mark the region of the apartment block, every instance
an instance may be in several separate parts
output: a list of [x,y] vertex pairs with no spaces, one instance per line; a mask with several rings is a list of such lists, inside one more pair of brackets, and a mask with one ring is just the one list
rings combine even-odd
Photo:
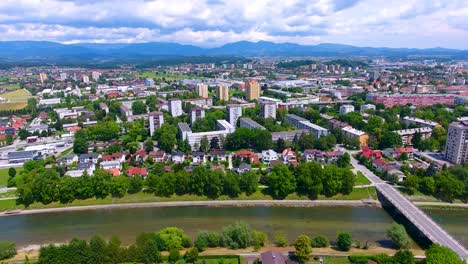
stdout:
[[229,101],[229,87],[226,85],[218,85],[216,88],[216,97],[221,101]]
[[182,115],[183,114],[182,107],[182,101],[179,99],[169,99],[168,102],[168,106],[169,112],[170,112],[172,117],[177,117]]
[[277,104],[273,102],[264,102],[260,103],[260,117],[265,118],[271,118],[276,119]]
[[235,129],[237,126],[237,121],[242,115],[242,107],[239,105],[235,104],[231,104],[226,106],[227,114],[227,120]]
[[258,99],[260,96],[260,85],[258,81],[254,80],[249,80],[245,82],[246,98],[247,101],[250,101]]
[[202,97],[203,98],[208,98],[208,85],[203,83],[199,83],[198,85],[197,83],[197,92],[198,96]]
[[459,122],[454,122],[449,125],[448,130],[447,139],[445,149],[445,158],[451,162],[455,164],[464,164],[468,163],[468,121],[463,121]]
[[149,116],[150,135],[153,136],[156,129],[159,129],[164,123],[164,116],[162,112],[156,111],[157,112],[152,112],[148,114]]
[[240,118],[240,127],[244,127],[250,129],[250,130],[257,129],[263,130],[267,129],[253,120],[249,118]]

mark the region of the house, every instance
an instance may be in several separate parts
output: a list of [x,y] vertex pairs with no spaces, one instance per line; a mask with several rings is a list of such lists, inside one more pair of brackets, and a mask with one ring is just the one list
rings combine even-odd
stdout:
[[287,262],[287,261],[284,255],[277,251],[271,250],[260,254],[260,260],[262,264],[286,264]]
[[361,148],[361,152],[359,154],[366,157],[367,158],[372,160],[374,159],[378,159],[382,158],[382,152],[380,151],[375,151],[370,148],[366,146],[364,146]]
[[380,158],[377,158],[379,159],[375,159],[372,163],[372,165],[377,171],[381,172],[385,171],[389,164],[389,163],[384,160]]
[[146,168],[131,167],[127,169],[127,176],[132,177],[136,175],[143,176],[141,177],[146,177],[148,175],[147,170]]
[[112,160],[108,161],[103,161],[100,163],[100,167],[105,170],[115,169],[114,168],[121,170],[122,169],[122,165],[119,160]]
[[295,161],[296,159],[296,153],[290,148],[286,148],[288,149],[284,149],[282,153],[282,158],[284,162],[288,162]]
[[246,163],[241,163],[238,168],[234,168],[233,170],[238,173],[240,174],[251,170],[252,169],[251,165],[250,165]]
[[72,177],[82,177],[85,171],[88,175],[93,175],[93,174],[95,170],[95,165],[92,163],[81,163],[79,164],[78,165],[77,170],[71,170],[66,172],[65,175]]
[[114,177],[116,177],[120,175],[120,170],[117,168],[113,168],[106,170]]
[[266,150],[262,151],[262,162],[266,163],[270,163],[270,165],[272,161],[274,161],[278,160],[278,156],[277,154],[274,150],[268,149],[270,150]]
[[345,154],[344,153],[340,151],[330,151],[325,153],[325,158],[326,156],[327,160],[328,163],[335,162],[341,157]]
[[302,155],[303,159],[307,162],[313,161],[317,161],[322,163],[326,162],[325,161],[324,153],[322,151],[314,149],[305,149]]
[[169,158],[164,151],[160,150],[156,151],[152,151],[147,155],[150,157],[156,162],[166,162],[168,159]]
[[274,167],[276,165],[280,165],[284,164],[282,160],[280,159],[276,159],[278,160],[273,160],[269,162],[269,166],[272,167]]
[[395,158],[400,158],[400,156],[404,153],[406,153],[408,157],[408,159],[412,160],[414,157],[414,149],[410,147],[405,148],[403,147],[396,147],[398,148],[394,148],[394,154]]
[[185,161],[185,157],[186,157],[184,152],[177,150],[175,150],[172,154],[171,158],[172,162],[177,163],[181,163]]
[[215,149],[210,151],[210,160],[213,161],[217,160],[218,162],[222,162],[227,160],[226,150],[221,150]]
[[72,153],[73,154],[68,154],[62,157],[60,161],[61,161],[61,163],[69,165],[73,163],[74,162],[78,162],[78,157],[77,155]]
[[406,176],[402,171],[395,169],[391,169],[387,171],[389,178],[395,176],[397,177],[398,181],[398,182],[402,182],[406,177]]
[[121,163],[123,163],[125,160],[125,155],[121,153],[113,153],[109,155],[103,155],[102,158],[103,161],[117,161]]
[[204,152],[198,151],[194,151],[196,152],[192,152],[192,163],[205,163],[206,161],[206,156]]
[[81,154],[79,157],[79,163],[92,163],[96,164],[101,157],[102,159],[102,155],[98,153],[93,153],[89,154]]
[[259,159],[257,155],[254,152],[246,150],[242,150],[235,152],[233,156],[235,158],[239,158],[244,161],[248,160],[253,164],[258,165],[259,163]]

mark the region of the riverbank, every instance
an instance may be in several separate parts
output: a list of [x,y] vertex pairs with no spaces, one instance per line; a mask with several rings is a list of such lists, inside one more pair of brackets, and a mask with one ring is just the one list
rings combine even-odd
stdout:
[[[251,195],[241,194],[239,197],[233,198],[226,196],[221,196],[214,200],[206,196],[188,195],[175,195],[168,197],[159,197],[149,193],[141,192],[133,194],[128,194],[121,198],[117,198],[109,196],[103,199],[92,198],[84,200],[76,200],[71,203],[63,204],[56,202],[45,205],[41,203],[33,203],[27,209],[22,205],[17,205],[15,200],[8,200],[0,201],[0,212],[10,210],[21,210],[42,209],[89,206],[120,204],[150,203],[163,202],[175,202],[208,201],[218,201],[229,200],[233,201],[254,200],[269,200],[274,201],[273,197],[264,193],[260,190],[259,190]],[[320,195],[317,200],[322,201],[335,200],[358,201],[365,199],[377,200],[377,196],[375,187],[371,187],[367,188],[355,188],[352,193],[348,195],[339,194],[332,197],[327,197]],[[309,201],[310,199],[306,196],[301,196],[294,193],[287,196],[284,200],[296,200]]]
[[285,207],[307,207],[330,206],[365,206],[380,207],[381,205],[378,200],[214,200],[210,201],[187,201],[165,202],[132,203],[97,205],[87,206],[78,206],[55,208],[33,209],[0,212],[0,216],[7,216],[31,214],[62,212],[79,211],[93,210],[114,209],[148,208],[153,207],[256,207],[261,206],[268,207],[272,206]]
[[[242,257],[254,257],[263,252],[273,250],[286,254],[290,252],[294,252],[294,247],[278,247],[271,245],[269,245],[256,250],[252,247],[234,250],[225,248],[210,248],[200,254],[200,256],[232,255],[238,255]],[[320,256],[345,257],[354,254],[377,254],[382,253],[392,255],[396,253],[394,249],[377,246],[374,246],[366,250],[354,248],[347,252],[340,251],[336,248],[332,247],[322,248],[313,248],[313,256]],[[30,246],[18,249],[16,256],[8,260],[10,262],[19,262],[24,260],[27,255],[29,260],[37,260],[39,255],[40,245],[32,245]],[[424,255],[424,250],[420,249],[412,249],[413,254],[420,257]],[[167,252],[162,252],[163,255],[167,255]],[[181,254],[185,253],[184,249]]]

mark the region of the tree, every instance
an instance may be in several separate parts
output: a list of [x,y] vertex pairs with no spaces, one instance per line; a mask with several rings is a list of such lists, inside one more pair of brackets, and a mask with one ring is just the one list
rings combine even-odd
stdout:
[[298,166],[295,173],[297,178],[298,193],[303,195],[307,195],[311,199],[317,199],[318,195],[322,192],[323,188],[322,180],[323,176],[323,170],[320,164],[313,162],[309,162],[307,163],[303,163]]
[[406,176],[405,182],[404,180],[403,184],[407,189],[409,193],[411,195],[415,193],[415,192],[419,187],[419,178],[415,175],[411,175],[407,177]]
[[352,245],[353,241],[351,234],[348,232],[343,231],[339,233],[337,237],[337,244],[338,248],[342,251],[349,251]]
[[338,167],[342,168],[346,168],[350,163],[350,157],[348,153],[346,152],[342,155],[344,156],[339,157],[336,164],[337,164]]
[[288,195],[294,192],[296,188],[296,181],[294,176],[291,172],[286,165],[275,165],[273,168],[271,173],[267,175],[267,183],[269,187],[271,193],[274,197],[284,199]]
[[122,151],[120,144],[116,143],[112,144],[108,147],[106,151],[107,151],[108,154],[118,153]]
[[239,176],[238,174],[231,171],[227,171],[224,177],[222,177],[223,185],[223,189],[222,193],[227,195],[232,198],[236,197],[241,193]]
[[186,252],[184,256],[184,260],[188,263],[194,263],[196,262],[198,258],[199,252],[197,248],[192,248]]
[[252,233],[252,237],[254,249],[258,250],[259,249],[264,246],[268,243],[268,238],[266,234],[257,230],[253,230]]
[[286,144],[283,138],[279,138],[277,141],[276,146],[276,151],[281,152],[286,148]]
[[414,264],[415,262],[414,256],[412,252],[409,250],[400,250],[394,255],[393,259],[393,263],[404,264]]
[[17,254],[16,248],[16,244],[11,242],[0,242],[0,260],[8,259],[11,258]]
[[205,136],[201,138],[200,143],[200,151],[205,152],[203,153],[208,153],[208,152],[210,148],[210,144],[208,139],[207,136]]
[[20,129],[18,133],[18,137],[22,140],[25,140],[28,136],[29,138],[30,134],[27,130],[23,129]]
[[6,134],[5,137],[5,141],[7,145],[9,145],[13,144],[14,140],[12,135],[10,134]]
[[213,137],[210,141],[210,148],[213,149],[219,149],[220,147],[219,141],[218,137]]
[[390,148],[394,147],[401,146],[402,142],[400,134],[399,136],[396,132],[389,131],[385,131],[382,136],[379,146],[380,149]]
[[176,248],[172,248],[169,250],[169,254],[168,259],[170,263],[174,263],[178,261],[178,260],[182,258],[181,257],[179,249]]
[[435,176],[436,188],[434,193],[436,197],[444,201],[448,202],[452,202],[458,197],[462,195],[464,191],[464,183],[455,177],[447,171],[443,171]]
[[131,177],[129,181],[128,193],[137,193],[141,191],[143,186],[143,179],[141,176],[137,175]]
[[110,186],[109,191],[110,189],[110,194],[114,197],[118,197],[120,198],[124,196],[127,192],[129,185],[129,181],[127,177],[125,176],[117,176],[119,177],[114,177],[111,179]]
[[401,161],[407,161],[409,157],[408,158],[408,153],[405,152],[401,154],[399,158]]
[[295,251],[295,255],[298,261],[302,263],[306,262],[311,259],[310,258],[310,254],[312,253],[311,242],[309,237],[305,235],[300,235],[296,240],[294,244]]
[[314,237],[313,237],[311,241],[311,246],[315,248],[322,248],[327,247],[329,246],[329,242],[327,238],[325,236],[319,235]]
[[437,264],[441,263],[448,264],[464,264],[465,262],[459,258],[459,257],[455,252],[448,248],[437,244],[432,244],[426,252],[426,259],[425,263],[428,264]]
[[285,233],[281,232],[280,233],[276,233],[274,237],[274,244],[279,247],[285,247],[289,245],[289,242]]
[[240,175],[239,183],[240,189],[240,190],[248,195],[250,195],[256,192],[258,185],[258,176],[256,172],[257,171],[247,171],[241,174]]
[[174,126],[167,123],[164,123],[160,129],[156,130],[154,136],[155,138],[158,142],[159,148],[163,150],[168,153],[172,153],[172,151],[174,147],[177,142],[176,136],[177,134],[177,128]]
[[17,172],[15,168],[11,167],[8,169],[8,174],[10,178],[12,178],[16,176]]
[[147,108],[144,102],[140,101],[134,101],[132,105],[132,110],[134,115],[138,115],[147,113]]
[[232,249],[246,248],[252,245],[253,239],[252,235],[252,231],[246,223],[242,222],[238,222],[233,225],[228,226],[223,228],[222,235],[222,240],[224,245],[229,248]]
[[404,227],[405,226],[395,223],[387,230],[387,235],[397,247],[397,248],[402,249],[409,249],[411,246],[411,240]]
[[73,150],[75,154],[84,154],[88,153],[88,142],[86,134],[87,133],[83,130],[77,130],[75,134],[74,142],[73,146]]
[[434,193],[435,189],[435,182],[433,177],[423,177],[419,182],[419,187],[421,192],[427,195],[431,195]]
[[148,137],[145,142],[144,145],[145,152],[148,153],[154,150],[154,146],[153,141],[151,137]]

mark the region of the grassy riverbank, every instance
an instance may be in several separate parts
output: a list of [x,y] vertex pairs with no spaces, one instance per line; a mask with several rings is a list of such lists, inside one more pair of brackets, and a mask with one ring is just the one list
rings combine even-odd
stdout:
[[[152,194],[140,192],[135,194],[128,194],[121,198],[116,198],[109,196],[103,199],[98,199],[94,198],[83,200],[75,200],[73,203],[63,204],[56,202],[46,205],[39,203],[35,203],[29,206],[27,209],[35,209],[58,208],[77,206],[89,206],[98,205],[117,204],[138,203],[161,202],[192,201],[210,201],[214,200],[205,196],[187,195],[178,196],[177,194],[170,197],[158,197]],[[355,188],[352,193],[348,195],[344,195],[340,194],[332,197],[319,196],[318,200],[348,200],[377,199],[375,187],[371,187],[367,188]],[[227,196],[220,196],[217,200],[274,200],[271,196],[263,193],[260,190],[249,196],[242,194],[236,198],[231,198]],[[15,200],[0,200],[0,211],[16,209],[25,209],[23,205],[16,205]],[[291,194],[286,197],[285,200],[310,200],[305,196],[300,196],[296,194]]]

